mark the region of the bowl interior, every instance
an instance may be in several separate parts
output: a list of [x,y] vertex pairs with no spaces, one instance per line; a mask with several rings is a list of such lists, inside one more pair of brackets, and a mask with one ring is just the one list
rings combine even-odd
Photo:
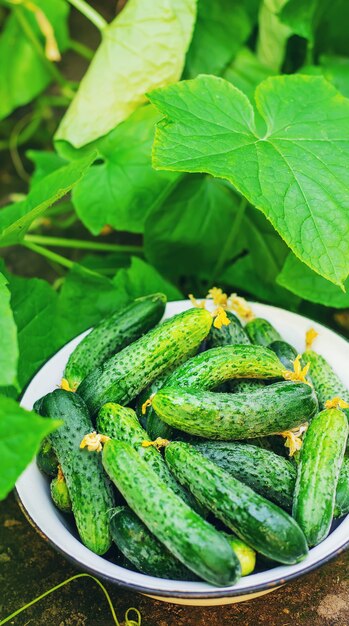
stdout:
[[[135,590],[161,596],[189,598],[207,598],[237,596],[263,590],[280,584],[312,569],[344,549],[349,539],[349,515],[333,526],[331,534],[319,545],[310,550],[308,557],[302,562],[293,566],[278,566],[244,577],[233,587],[217,588],[203,582],[187,582],[162,579],[144,575],[124,568],[92,552],[81,543],[68,519],[55,508],[50,497],[48,480],[40,473],[34,460],[18,480],[16,487],[18,495],[25,512],[37,528],[57,549],[84,569]],[[345,384],[349,387],[349,370],[346,366],[349,360],[349,345],[346,340],[320,324],[299,315],[278,308],[256,303],[252,306],[257,316],[267,318],[277,329],[283,338],[291,343],[301,353],[304,349],[305,332],[312,326],[319,332],[315,347],[329,362]],[[29,384],[21,403],[23,407],[30,409],[38,398],[51,391],[60,384],[65,364],[71,352],[88,331],[67,344],[44,365]],[[165,318],[192,307],[189,301],[170,302],[166,307]]]

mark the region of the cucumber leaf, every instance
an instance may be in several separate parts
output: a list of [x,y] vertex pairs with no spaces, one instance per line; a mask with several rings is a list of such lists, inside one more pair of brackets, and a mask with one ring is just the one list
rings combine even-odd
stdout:
[[138,257],[132,257],[130,267],[126,269],[120,269],[116,275],[113,281],[116,286],[127,293],[130,299],[158,292],[164,293],[169,301],[177,300],[183,298],[183,294],[173,285],[168,281],[153,267]]
[[205,0],[198,0],[198,14],[193,37],[187,54],[184,78],[192,78],[201,73],[219,74],[236,54],[241,46],[249,36],[256,21],[259,0],[216,0],[212,3]]
[[257,108],[265,123],[264,129],[256,128],[253,108],[245,95],[226,81],[212,76],[203,76],[151,93],[151,100],[166,117],[158,124],[153,147],[153,165],[160,169],[193,172],[206,172],[214,176],[228,179],[249,201],[263,212],[294,253],[313,270],[341,287],[349,272],[349,187],[347,173],[349,162],[349,101],[343,97],[322,77],[294,75],[268,78],[257,87],[255,97]]
[[[226,184],[206,175],[193,175],[184,178],[162,204],[149,213],[145,226],[144,243],[146,257],[152,264],[169,277],[177,278],[184,275],[212,276],[219,256],[225,241],[227,234],[236,215],[239,199]],[[228,252],[231,259],[241,251],[244,242],[239,234],[239,241],[234,243],[234,249]]]
[[72,188],[83,176],[95,158],[95,152],[93,154],[71,163],[56,170],[42,179],[39,184],[35,185],[25,200],[9,206],[4,209],[0,212],[0,246],[14,245],[22,240],[27,230],[32,222],[41,215],[53,204],[69,192]]
[[326,79],[333,83],[333,84],[345,97],[349,98],[349,58],[337,56],[323,55],[320,58],[320,64],[322,72]]
[[[277,278],[277,283],[300,297],[315,303],[337,308],[342,308],[349,307],[349,293],[341,290],[338,286],[334,285],[314,272],[292,254],[289,254],[283,267]],[[347,290],[349,287],[349,279],[345,284]]]
[[0,272],[0,386],[9,386],[17,384],[17,378],[18,348],[17,329],[10,304],[10,292],[8,288],[8,282],[4,275]]
[[31,411],[27,411],[20,407],[13,399],[0,395],[0,500],[4,499],[12,488],[20,475],[31,461],[38,450],[41,440],[62,424],[62,422],[40,417],[35,413]]
[[131,114],[135,109],[146,101],[145,93],[150,90],[176,81],[180,78],[184,65],[185,55],[191,39],[196,15],[196,0],[155,0],[148,2],[141,0],[129,0],[125,7],[112,23],[105,28],[101,44],[96,53],[73,101],[63,119],[56,134],[56,139],[67,141],[76,147],[80,147],[107,133]]
[[274,71],[261,63],[253,52],[248,48],[244,46],[237,54],[235,58],[226,68],[223,74],[223,77],[244,93],[253,104],[255,90],[258,84],[274,73]]
[[153,106],[145,106],[137,110],[124,122],[118,126],[107,135],[94,143],[94,147],[98,150],[99,162],[91,167],[84,177],[78,182],[73,191],[73,202],[78,215],[87,228],[95,235],[99,234],[103,227],[107,224],[119,230],[139,233],[143,231],[145,219],[150,208],[169,181],[176,178],[176,174],[165,172],[156,172],[151,166],[151,151],[156,123],[160,117],[158,111]]
[[[50,61],[45,59],[44,46],[45,42],[33,12],[24,6],[16,6],[8,17],[3,28],[0,38],[0,119],[6,118],[15,108],[28,103],[39,95],[52,81],[52,75],[48,68]],[[35,4],[46,16],[52,25],[56,41],[61,52],[67,48],[68,42],[67,22],[69,13],[69,4],[63,0],[35,0]],[[42,45],[42,55],[38,51],[30,38],[30,30],[38,38]]]

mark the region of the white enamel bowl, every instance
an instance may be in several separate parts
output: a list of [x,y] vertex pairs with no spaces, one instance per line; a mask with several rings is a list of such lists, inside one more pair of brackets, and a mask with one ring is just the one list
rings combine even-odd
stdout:
[[[340,553],[349,544],[349,515],[342,521],[321,544],[311,550],[307,558],[302,562],[293,566],[280,566],[242,578],[234,587],[217,588],[203,582],[185,582],[162,579],[141,574],[123,568],[93,553],[82,544],[70,527],[68,521],[54,506],[50,497],[48,482],[38,469],[34,461],[16,482],[17,493],[24,512],[36,529],[59,551],[81,568],[124,587],[170,602],[182,604],[211,605],[227,604],[246,600],[269,592],[288,581],[298,577],[318,567]],[[320,333],[316,341],[316,349],[328,360],[345,384],[349,387],[349,343],[337,334],[323,326],[299,315],[277,308],[260,304],[253,304],[256,315],[267,318],[277,329],[283,338],[295,346],[299,352],[303,352],[305,332],[312,326]],[[86,333],[83,333],[64,347],[43,366],[30,383],[22,399],[22,406],[30,410],[36,400],[59,385],[68,356]],[[189,301],[180,301],[167,304],[165,317],[169,317],[191,307]]]

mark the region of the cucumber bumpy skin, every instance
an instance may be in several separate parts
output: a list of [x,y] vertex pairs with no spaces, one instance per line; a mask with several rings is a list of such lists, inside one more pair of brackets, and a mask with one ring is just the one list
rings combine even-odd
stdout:
[[219,519],[249,545],[265,556],[281,563],[290,564],[297,563],[304,559],[308,552],[306,541],[303,532],[292,517],[284,511],[230,475],[198,452],[193,446],[180,442],[172,442],[165,448],[165,458],[170,468],[181,483],[192,491],[193,495],[213,512],[215,516]]
[[62,469],[65,478],[72,503],[72,509],[79,534],[83,543],[94,552],[102,555],[109,549],[111,542],[108,511],[114,506],[114,499],[110,484],[103,470],[100,453],[90,453],[85,449],[80,449],[80,444],[84,436],[94,430],[86,406],[81,398],[76,394],[58,389],[37,401],[34,406],[35,411],[44,417],[62,419],[64,423],[61,427],[50,435],[50,439]]
[[[302,354],[302,362],[310,364],[310,376],[318,398],[320,408],[324,410],[326,401],[338,397],[347,402],[349,402],[349,391],[339,377],[334,371],[330,365],[323,356],[311,350],[308,350]],[[349,420],[349,409],[343,409],[343,411]]]
[[349,513],[349,457],[345,457],[342,464],[339,476],[336,493],[334,516],[335,518],[340,517]]
[[294,347],[288,343],[282,340],[275,340],[268,345],[268,348],[274,352],[285,367],[286,369],[291,370],[293,369],[293,363],[296,358],[298,354]]
[[102,405],[108,402],[115,402],[121,404],[127,404],[132,400],[167,368],[198,347],[209,331],[212,324],[212,315],[204,309],[190,309],[167,320],[105,362],[101,367],[94,370],[84,379],[79,388],[79,393],[86,403],[92,416],[98,411]]
[[271,342],[282,339],[280,335],[276,329],[272,325],[272,324],[265,319],[261,318],[254,318],[248,322],[245,326],[245,331],[250,339],[251,343],[267,347]]
[[250,444],[233,442],[220,442],[204,441],[199,443],[194,443],[194,448],[221,468],[257,492],[286,510],[291,511],[297,472],[295,465],[283,457],[281,457],[273,452]]
[[250,344],[251,342],[240,321],[237,316],[229,311],[225,311],[230,323],[230,324],[219,329],[212,326],[206,341],[206,349],[228,345],[245,344]]
[[116,353],[136,340],[158,323],[164,314],[166,302],[166,295],[158,293],[137,299],[122,310],[117,311],[102,320],[77,346],[69,358],[64,373],[64,378],[68,381],[70,388],[74,391],[78,388],[82,380],[94,369],[100,365],[112,355]]
[[122,494],[130,507],[149,529],[172,553],[182,563],[201,578],[215,585],[222,586],[234,584],[242,574],[239,561],[225,537],[189,507],[170,489],[162,481],[129,444],[115,440],[108,440],[104,446],[102,454],[104,468],[111,479]]
[[152,400],[152,406],[161,419],[172,426],[189,434],[212,439],[224,440],[245,439],[279,433],[296,427],[308,421],[316,414],[318,407],[316,396],[312,387],[304,383],[288,382],[284,381],[267,386],[252,392],[231,394],[227,393],[218,393],[193,389],[186,390],[174,387],[165,387],[159,390]]
[[335,506],[335,496],[340,470],[343,460],[348,434],[348,425],[347,418],[341,410],[331,408],[320,412],[311,422],[305,436],[302,447],[294,496],[293,515],[305,534],[309,546],[314,546],[321,542],[329,533]]
[[144,447],[141,443],[149,441],[149,435],[141,426],[134,411],[130,408],[123,407],[114,403],[108,403],[100,409],[97,419],[97,429],[99,433],[106,435],[113,439],[123,441],[131,445],[148,464],[164,483],[170,488],[190,506],[198,510],[198,506],[194,499],[175,479],[169,470],[160,452],[153,446]]

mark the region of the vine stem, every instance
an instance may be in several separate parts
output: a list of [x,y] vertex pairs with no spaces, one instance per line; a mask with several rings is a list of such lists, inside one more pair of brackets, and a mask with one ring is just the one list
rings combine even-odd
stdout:
[[94,24],[101,33],[107,25],[107,21],[92,7],[84,0],[67,0],[73,6],[80,12],[93,24]]
[[[70,260],[41,246],[23,241],[22,245],[28,249],[44,257],[69,269],[73,267],[74,263]],[[1,622],[0,625],[1,626]]]
[[143,252],[143,248],[140,246],[132,245],[126,246],[117,244],[105,243],[81,240],[37,235],[26,235],[24,239],[24,243],[44,245],[55,247],[62,247],[76,249],[110,252],[119,252],[129,254],[133,253],[138,254]]
[[237,212],[230,231],[221,250],[221,252],[219,256],[212,275],[212,279],[217,278],[222,270],[225,262],[230,251],[233,245],[235,239],[240,227],[247,205],[247,200],[243,197],[241,200],[237,210]]
[[[0,626],[2,626],[10,621],[15,617],[52,593],[60,589],[71,582],[81,578],[91,578],[102,590],[107,600],[113,620],[116,626],[120,626],[112,601],[108,592],[104,585],[96,578],[90,574],[80,573],[66,580],[51,588],[33,600],[11,614],[1,621],[0,622]],[[127,610],[125,616],[125,626],[141,626],[141,616],[138,610],[132,607]],[[133,610],[137,618],[137,622],[129,619],[129,613]]]
[[94,55],[94,51],[84,44],[73,39],[70,39],[69,44],[70,49],[79,55],[87,60],[91,61]]

